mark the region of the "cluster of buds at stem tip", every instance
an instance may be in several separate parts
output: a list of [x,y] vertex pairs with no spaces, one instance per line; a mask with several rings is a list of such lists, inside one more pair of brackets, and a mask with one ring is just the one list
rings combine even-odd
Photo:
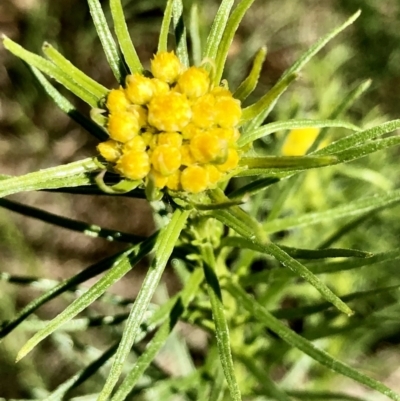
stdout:
[[158,189],[167,188],[174,191],[184,191],[190,193],[197,193],[216,186],[226,173],[237,167],[239,159],[236,143],[239,136],[238,126],[242,111],[240,103],[227,88],[220,86],[212,86],[209,72],[201,67],[184,68],[174,52],[159,52],[151,61],[152,78],[139,74],[127,75],[125,86],[110,91],[106,100],[108,112],[107,128],[110,139],[98,145],[98,150],[103,158],[122,176],[132,180],[142,180],[145,185],[151,180]]

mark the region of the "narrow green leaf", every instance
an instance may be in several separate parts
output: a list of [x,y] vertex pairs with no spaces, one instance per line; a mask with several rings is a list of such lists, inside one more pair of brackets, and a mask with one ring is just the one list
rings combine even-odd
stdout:
[[[54,318],[45,328],[34,335],[21,349],[17,356],[18,361],[28,354],[35,346],[65,323],[73,318],[87,307],[103,294],[109,287],[125,275],[134,265],[138,262],[150,251],[153,246],[154,240],[154,235],[147,240],[140,244],[131,248],[120,256],[115,262],[110,270],[97,282],[63,311]],[[134,252],[134,256],[130,255]]]
[[60,385],[50,394],[43,401],[58,401],[63,400],[69,391],[77,387],[83,383],[96,373],[114,354],[118,346],[118,343],[113,345],[104,352],[97,358],[87,366],[83,369],[78,372],[69,379]]
[[106,19],[104,14],[99,0],[87,0],[89,7],[90,13],[105,54],[108,62],[113,73],[118,82],[121,84],[123,83],[123,79],[126,74],[123,62],[119,55],[118,49],[107,23]]
[[[283,81],[287,81],[290,76],[297,75],[304,66],[310,61],[312,57],[320,51],[323,47],[348,26],[352,24],[359,16],[361,12],[358,11],[342,24],[320,39],[313,45],[290,67],[286,70],[277,83],[271,90],[270,92],[275,90],[275,88],[282,85]],[[268,115],[276,103],[272,101],[269,107],[261,108],[260,114],[256,117],[246,126],[246,130],[251,131],[260,126]]]
[[[371,253],[353,249],[334,248],[328,249],[302,249],[279,245],[280,248],[292,257],[302,259],[316,259],[346,257],[364,258],[374,256]],[[220,247],[236,247],[244,249],[251,249],[259,252],[263,252],[262,248],[260,248],[258,244],[248,239],[242,237],[235,236],[231,237],[226,237],[221,240]]]
[[253,181],[233,191],[228,194],[229,199],[235,199],[253,195],[280,181],[278,178],[271,178],[262,178],[258,180]]
[[269,376],[269,374],[264,369],[260,369],[257,365],[254,357],[247,356],[242,354],[237,355],[239,360],[249,371],[254,377],[260,385],[262,387],[264,395],[274,400],[279,401],[293,401],[284,391],[279,388]]
[[[221,80],[228,53],[236,31],[247,10],[255,0],[241,0],[232,13],[226,22],[226,17],[232,5],[229,6],[229,2],[221,3],[226,7],[221,10],[221,14],[217,16],[213,25],[206,47],[206,57],[210,57],[211,59],[215,59],[215,73],[213,81],[214,85],[219,85]],[[221,40],[220,35],[222,30],[225,23],[226,25]],[[209,56],[208,51],[212,52]]]
[[118,41],[120,47],[126,63],[129,69],[131,74],[136,73],[140,73],[143,71],[143,67],[141,63],[131,39],[129,33],[124,14],[122,5],[120,0],[110,0],[110,7],[113,20],[114,24],[114,28]]
[[184,288],[175,300],[174,305],[167,320],[164,322],[148,345],[143,353],[138,359],[134,367],[128,374],[119,388],[113,397],[111,401],[124,401],[136,384],[146,369],[154,359],[159,351],[165,343],[169,335],[175,326],[180,316],[185,310],[196,294],[203,279],[203,273],[200,269],[196,269],[189,278]]
[[[240,123],[242,125],[250,120],[255,120],[258,115],[262,114],[266,116],[273,107],[279,98],[286,90],[293,81],[297,78],[297,74],[291,74],[284,79],[280,81],[270,90],[254,104],[244,109],[243,110]],[[250,132],[254,130],[253,121],[249,125],[245,127],[245,132]],[[264,119],[261,121],[261,124]]]
[[4,47],[16,56],[20,58],[28,64],[29,66],[34,67],[53,78],[92,107],[97,107],[101,98],[92,94],[83,87],[79,85],[67,74],[61,70],[53,63],[35,54],[28,51],[7,37],[3,36],[3,41]]
[[123,335],[107,380],[98,398],[98,401],[106,401],[114,388],[121,374],[125,360],[128,355],[138,333],[145,313],[157,287],[165,267],[176,243],[189,215],[190,211],[180,211],[178,208],[174,213],[170,222],[166,227],[162,229],[155,245],[155,256],[153,261],[145,278],[127,321]]
[[189,32],[191,41],[192,53],[193,62],[195,66],[199,66],[201,62],[202,50],[201,40],[200,25],[200,20],[199,9],[197,3],[193,3],[191,7],[190,14]]
[[352,217],[393,206],[400,201],[400,190],[396,190],[385,193],[371,196],[359,199],[325,211],[319,212],[308,213],[298,216],[276,219],[268,222],[263,225],[264,228],[267,233],[272,233],[295,227],[299,227],[313,224],[322,223],[338,219]]
[[189,67],[189,59],[187,47],[186,27],[185,26],[183,16],[183,5],[182,0],[173,0],[172,7],[172,18],[173,22],[176,45],[176,53],[181,62],[185,67]]
[[257,86],[262,67],[266,57],[267,51],[267,47],[262,47],[257,53],[254,60],[250,73],[234,92],[233,97],[243,101],[252,93]]
[[88,158],[83,160],[34,172],[22,176],[12,177],[0,181],[0,197],[1,197],[20,192],[36,190],[78,186],[93,183],[89,173],[100,169],[100,165],[95,158]]
[[90,224],[76,220],[63,217],[32,207],[16,202],[5,199],[0,199],[0,206],[7,209],[24,215],[30,217],[71,230],[80,232],[88,236],[95,238],[105,238],[110,241],[117,241],[135,243],[142,242],[145,238],[131,234],[108,229],[92,224]]
[[[74,291],[78,285],[98,275],[111,268],[111,267],[121,255],[123,253],[120,252],[88,267],[74,276],[59,283],[55,282],[51,288],[43,294],[32,301],[27,305],[12,319],[0,326],[0,340],[13,330],[35,311],[41,306],[55,298],[59,295],[67,291]],[[9,282],[19,282],[24,281],[29,283],[29,279],[14,278],[14,280]],[[34,279],[35,287],[40,286],[40,279]],[[45,285],[49,286],[49,280],[45,278]],[[1,277],[2,281],[5,277]],[[6,273],[2,273],[3,276]]]
[[160,32],[159,36],[158,47],[157,52],[164,52],[168,51],[168,42],[169,28],[171,23],[172,15],[172,10],[173,4],[175,0],[168,0],[166,6],[164,13]]
[[378,137],[391,132],[400,128],[400,120],[393,120],[371,128],[369,129],[358,132],[340,139],[337,141],[327,146],[322,149],[315,151],[313,154],[325,155],[330,154],[335,154],[340,152],[345,151],[358,145],[362,144],[367,141]]
[[207,286],[208,293],[210,300],[217,344],[220,359],[231,397],[235,401],[241,401],[241,393],[236,379],[230,344],[229,328],[225,314],[221,290],[218,278],[215,272],[216,265],[213,250],[209,243],[201,247],[204,261],[203,265]]
[[345,394],[346,393],[342,393],[323,391],[295,391],[291,390],[293,391],[288,391],[288,395],[297,399],[307,401],[322,401],[320,400],[329,401],[368,401],[364,398],[362,398]]
[[235,0],[222,0],[217,13],[215,17],[206,42],[205,50],[203,56],[203,60],[208,58],[214,61],[216,58],[222,37],[224,33],[231,9]]
[[239,166],[251,169],[305,169],[328,166],[336,163],[338,159],[335,154],[331,156],[314,157],[312,156],[274,156],[252,157],[244,157],[240,159]]
[[316,128],[333,127],[344,128],[349,129],[355,131],[360,131],[360,128],[348,122],[337,120],[321,120],[303,119],[301,120],[294,120],[280,121],[267,124],[253,131],[247,131],[241,135],[237,142],[239,147],[242,147],[248,144],[253,142],[258,139],[279,131],[282,130],[288,130],[300,128],[309,128],[311,127]]
[[[400,251],[389,251],[387,252],[379,253],[369,258],[355,259],[342,261],[328,262],[308,263],[307,268],[314,274],[325,274],[334,273],[342,271],[352,270],[367,266],[371,266],[377,264],[394,261],[400,259]],[[243,286],[250,286],[264,282],[287,279],[295,276],[290,270],[279,268],[274,268],[269,270],[242,277],[240,281]]]
[[48,43],[46,41],[43,45],[42,49],[44,53],[63,73],[67,75],[80,86],[97,98],[100,99],[104,98],[108,94],[108,89],[103,86],[88,76],[76,67],[60,53],[52,46]]
[[[355,101],[370,87],[372,80],[366,80],[359,85],[348,93],[333,111],[328,118],[332,119],[336,119],[352,106]],[[316,138],[311,146],[307,151],[307,153],[311,153],[318,149],[323,142],[326,138],[328,131],[328,127],[321,130],[318,134]]]
[[385,395],[395,401],[400,401],[400,396],[383,384],[375,380],[364,375],[358,371],[334,358],[324,351],[316,347],[309,341],[297,334],[267,311],[253,298],[249,295],[245,293],[243,289],[235,283],[229,282],[227,285],[227,289],[248,312],[259,322],[279,336],[283,340],[293,347],[297,348],[316,361],[334,371],[342,375],[350,378],[364,385]]
[[[312,314],[319,313],[331,308],[331,304],[326,302],[308,306],[292,308],[288,308],[280,309],[271,312],[276,318],[281,319],[292,319],[303,318]],[[348,302],[356,300],[358,301],[362,300],[366,298],[399,290],[400,285],[394,285],[396,286],[391,286],[372,290],[355,292],[341,297],[344,302]]]
[[[348,315],[354,314],[353,313],[350,308],[345,304],[321,281],[307,268],[295,259],[290,256],[278,246],[272,242],[267,243],[265,239],[261,237],[249,227],[232,214],[232,210],[211,212],[214,217],[234,230],[239,234],[251,241],[258,247],[259,251],[272,256],[284,266],[288,268],[307,281],[317,290],[318,290],[325,299],[333,304],[339,310]],[[225,216],[231,214],[229,219],[220,216],[221,212],[225,212]]]
[[104,129],[82,114],[63,96],[55,89],[38,69],[34,67],[30,67],[33,73],[45,91],[53,100],[60,109],[65,113],[71,117],[71,118],[99,140],[102,141],[107,140],[109,137],[107,133]]

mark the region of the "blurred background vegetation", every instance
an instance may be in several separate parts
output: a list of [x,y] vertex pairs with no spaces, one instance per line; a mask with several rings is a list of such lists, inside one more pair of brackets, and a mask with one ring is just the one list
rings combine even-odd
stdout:
[[[399,116],[400,90],[400,3],[396,0],[310,1],[294,2],[290,0],[257,0],[246,16],[233,43],[226,73],[233,89],[245,75],[255,53],[264,44],[269,50],[254,99],[273,85],[285,69],[312,43],[359,8],[364,12],[356,23],[342,33],[307,66],[300,78],[280,101],[270,120],[289,118],[327,118],[346,93],[366,79],[372,78],[371,88],[351,109],[345,118],[356,124],[367,127]],[[19,60],[0,47],[0,173],[17,175],[94,155],[97,142],[57,108],[34,80],[30,70]],[[86,2],[81,0],[3,0],[0,4],[0,31],[31,51],[40,53],[43,42],[47,41],[58,48],[72,63],[109,88],[116,85],[107,64],[90,18]],[[19,216],[0,208],[0,233],[1,271],[17,274],[62,279],[121,248],[102,239],[92,239]],[[108,337],[95,329],[89,333],[79,333],[72,345],[60,334],[45,342],[29,357],[14,365],[15,354],[29,335],[20,329],[0,344],[0,398],[41,398],[40,389],[53,389],[108,342]],[[283,211],[285,215],[334,207],[346,201],[399,186],[398,148],[389,152],[381,152],[355,163],[307,174],[288,201]],[[386,324],[377,326],[372,323],[323,340],[324,348],[381,380],[399,392],[399,373],[400,312],[397,293],[388,293],[372,302],[363,304],[366,316],[377,311],[386,317]],[[155,227],[146,201],[123,198],[78,196],[55,193],[28,193],[12,197],[14,199],[65,216],[141,235],[148,235]],[[333,244],[375,252],[398,248],[400,231],[399,206],[358,221],[356,228]],[[145,66],[155,51],[165,0],[125,0],[125,11],[132,38]],[[310,361],[293,352],[274,374],[284,378],[286,388],[343,389],[368,398],[364,391],[353,383],[307,365]],[[329,277],[329,283],[340,294],[397,284],[398,267],[392,263]],[[40,293],[36,289],[0,283],[0,320],[6,320]],[[282,233],[280,242],[299,247],[316,247],[347,222],[340,222],[326,232],[326,227],[312,226],[305,230]],[[202,331],[187,327],[183,331],[192,353],[201,360],[207,352],[207,337]],[[201,28],[204,37],[219,4],[219,0],[200,0]],[[112,288],[112,292],[132,298],[138,285],[138,269]],[[314,297],[300,284],[286,289],[286,302],[290,304]],[[262,194],[257,213],[267,215],[280,192]],[[259,147],[274,154],[279,154],[283,137],[278,135],[260,143]],[[60,300],[40,309],[38,316],[48,320],[63,306]],[[318,326],[318,320],[302,322],[298,331],[307,333]],[[177,283],[168,270],[165,281],[169,292],[173,293]],[[165,372],[174,372],[173,359],[167,355],[163,361]],[[87,113],[87,106],[63,92],[78,108]],[[80,361],[73,360],[69,351],[73,346],[80,357]],[[331,130],[331,139],[343,134],[338,130]],[[189,6],[194,0],[183,1]]]

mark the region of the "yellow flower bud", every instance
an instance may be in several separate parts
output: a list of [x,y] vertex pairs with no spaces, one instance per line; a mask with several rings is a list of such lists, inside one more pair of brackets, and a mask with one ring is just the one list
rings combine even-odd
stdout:
[[163,175],[167,176],[173,173],[178,170],[181,165],[181,156],[180,149],[176,147],[168,145],[161,145],[156,147],[152,153],[151,158],[151,162],[154,169]]
[[227,141],[230,145],[232,145],[236,142],[239,137],[239,132],[237,129],[231,128],[213,128],[207,131],[214,136],[219,138],[219,139]]
[[122,111],[126,111],[126,110],[130,105],[130,103],[126,96],[124,91],[122,87],[118,89],[114,89],[110,91],[107,97],[106,106],[110,113],[114,113]]
[[281,151],[283,155],[288,156],[297,156],[304,155],[317,137],[319,132],[319,128],[308,127],[310,128],[300,128],[291,130],[287,136]]
[[190,123],[184,127],[181,131],[183,139],[187,140],[192,138],[195,134],[203,132],[203,130],[198,127],[194,124],[192,123]]
[[116,162],[119,158],[121,156],[121,152],[119,144],[116,141],[112,140],[108,140],[99,144],[98,143],[97,148],[100,154],[106,161],[111,162]]
[[172,52],[161,52],[156,54],[151,62],[151,71],[154,77],[166,82],[170,84],[176,81],[183,68],[178,57]]
[[222,86],[216,86],[218,87],[214,87],[210,92],[212,94],[217,97],[218,96],[223,96],[232,97],[232,93],[226,88]]
[[126,95],[131,102],[137,105],[143,105],[149,102],[153,96],[154,89],[154,85],[151,79],[143,76],[143,75],[136,73],[135,74],[126,76],[126,84],[127,86],[125,91]]
[[216,164],[216,166],[220,171],[225,172],[232,170],[237,167],[239,161],[239,157],[238,153],[235,148],[234,150],[232,148],[228,150],[228,153],[227,158],[225,162],[221,164]]
[[239,123],[242,112],[239,100],[226,96],[217,96],[215,103],[215,114],[216,112],[215,120],[217,124],[224,128],[230,128],[234,127]]
[[195,163],[196,161],[193,157],[190,151],[190,145],[188,144],[183,144],[180,149],[181,151],[181,164],[184,166],[189,166]]
[[157,145],[157,135],[151,132],[147,131],[141,135],[141,136],[145,143],[150,149],[154,149]]
[[210,94],[205,94],[207,95],[202,96],[195,100],[192,106],[192,113],[193,111],[192,121],[197,127],[202,128],[208,128],[215,124],[215,102],[216,100],[214,96]]
[[149,110],[148,119],[149,123],[161,131],[179,131],[187,125],[192,117],[192,112],[186,96],[175,92],[171,92],[167,94],[154,97],[149,104],[148,109]]
[[165,176],[164,176],[155,170],[153,169],[151,169],[150,174],[149,174],[154,181],[156,187],[160,189],[164,188],[166,185],[168,181],[169,177]]
[[194,165],[186,168],[182,171],[180,180],[183,190],[192,193],[198,193],[203,191],[208,188],[209,182],[209,172],[203,167]]
[[209,180],[210,184],[215,184],[222,178],[223,174],[216,166],[211,164],[208,164],[203,167],[207,170],[209,176]]
[[138,134],[140,128],[138,118],[135,114],[126,111],[110,114],[107,127],[110,137],[115,140],[123,143],[128,141]]
[[123,148],[125,153],[129,151],[144,152],[146,149],[146,144],[142,136],[138,135],[133,138],[127,142],[125,143]]
[[178,148],[182,145],[182,141],[183,139],[181,134],[177,132],[165,132],[158,134],[158,136],[157,141],[158,145],[171,145]]
[[139,125],[141,128],[147,125],[147,117],[148,113],[146,108],[138,105],[130,105],[128,109],[128,111],[137,116]]
[[153,84],[153,96],[156,96],[168,93],[170,91],[170,87],[169,86],[166,82],[156,78],[154,78],[151,80]]
[[142,179],[147,176],[150,170],[150,162],[148,154],[144,151],[140,152],[136,151],[129,151],[124,153],[118,161],[116,167],[118,171],[122,173],[126,177],[133,180],[138,180]]
[[192,155],[197,162],[202,163],[207,163],[211,161],[225,160],[227,156],[227,151],[228,145],[227,141],[219,139],[218,137],[211,134],[211,133],[207,131],[202,133],[195,135],[192,139],[190,143],[190,150]]
[[181,189],[180,181],[181,177],[181,172],[182,171],[178,170],[174,172],[174,173],[167,177],[167,182],[166,186],[170,189],[176,191]]
[[189,69],[182,73],[178,80],[178,83],[181,93],[183,93],[189,98],[197,98],[206,94],[209,88],[210,84],[210,79],[208,73],[204,69],[196,67],[190,67]]

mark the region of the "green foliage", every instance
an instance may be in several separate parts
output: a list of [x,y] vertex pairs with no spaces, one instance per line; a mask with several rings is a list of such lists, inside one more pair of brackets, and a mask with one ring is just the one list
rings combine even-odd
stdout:
[[[367,80],[346,93],[342,90],[330,115],[309,118],[290,111],[280,120],[266,122],[302,69],[323,47],[358,18],[359,12],[316,42],[282,76],[272,88],[243,110],[239,147],[242,152],[239,166],[216,188],[197,195],[167,191],[156,200],[149,199],[158,230],[146,237],[70,219],[7,199],[0,200],[0,207],[94,238],[101,238],[121,244],[122,250],[59,282],[2,272],[0,281],[35,287],[44,292],[0,326],[1,342],[18,330],[35,332],[18,353],[17,360],[31,358],[30,352],[49,336],[63,348],[68,341],[79,343],[73,336],[74,331],[87,334],[92,327],[100,327],[109,345],[86,360],[86,364],[54,389],[41,388],[42,400],[70,399],[72,392],[88,386],[94,393],[91,399],[121,401],[125,399],[176,399],[176,393],[184,400],[250,400],[333,399],[356,400],[353,396],[314,386],[294,388],[274,374],[274,369],[299,370],[303,361],[300,352],[308,356],[308,382],[327,374],[320,365],[391,399],[399,401],[400,395],[353,365],[354,360],[337,351],[338,334],[350,339],[350,344],[371,342],[371,326],[384,326],[391,318],[384,314],[396,305],[398,284],[387,286],[387,276],[377,274],[361,292],[357,281],[365,281],[365,268],[383,264],[390,269],[400,256],[393,243],[383,250],[374,246],[374,234],[357,237],[356,229],[379,211],[392,218],[391,209],[400,201],[400,193],[388,172],[388,190],[376,191],[369,186],[387,168],[374,153],[400,145],[400,137],[390,134],[400,127],[399,119],[362,128],[362,122],[351,123],[343,116],[370,84]],[[192,4],[189,11],[181,0],[167,0],[158,43],[158,51],[167,51],[170,27],[174,34],[176,53],[184,65],[190,65],[190,53],[197,64],[202,54],[216,85],[220,84],[231,44],[240,23],[253,1],[240,0],[232,12],[233,0],[222,1],[205,42],[200,29],[201,2]],[[31,191],[50,190],[113,196],[122,200],[126,197],[144,198],[148,193],[136,181],[122,180],[106,171],[107,165],[96,156],[18,176],[0,176],[0,197]],[[5,37],[4,47],[29,65],[39,83],[58,107],[100,141],[107,137],[106,130],[75,107],[44,76],[49,76],[96,110],[103,107],[108,90],[75,67],[47,42],[42,49],[48,59],[37,56]],[[98,0],[87,0],[96,30],[117,85],[122,84],[128,72],[143,72],[143,67],[130,38],[122,1],[110,0],[110,11],[117,39],[116,43],[107,22],[107,16]],[[196,366],[182,339],[178,343],[176,360],[182,360],[186,370],[178,380],[157,365],[156,358],[169,345],[182,321],[210,335],[206,351]],[[303,156],[280,155],[281,131],[300,129],[322,128]],[[147,272],[134,299],[119,298],[109,292],[110,287],[138,265],[146,262]],[[152,304],[165,269],[170,264],[183,287],[160,306]],[[243,100],[255,90],[266,54],[265,48],[260,48],[248,75],[236,89],[235,96]],[[36,310],[56,298],[67,298],[68,294],[75,299],[50,321],[36,317]],[[93,315],[97,305],[115,308],[105,315]],[[186,11],[190,12],[189,45],[185,25]],[[353,161],[354,177],[341,165]],[[377,217],[376,226],[386,228],[385,217]],[[96,282],[85,288],[80,285],[101,274]],[[107,369],[105,380],[93,380],[103,369]],[[301,318],[305,330],[294,330],[293,326]],[[367,167],[363,158],[371,154],[372,165]],[[295,299],[294,306],[285,308],[284,304]],[[329,337],[329,343],[315,341]],[[340,138],[332,142],[330,133]],[[92,311],[86,316],[79,317],[86,310]],[[340,247],[330,248],[337,241]],[[364,321],[370,309],[373,313]]]

